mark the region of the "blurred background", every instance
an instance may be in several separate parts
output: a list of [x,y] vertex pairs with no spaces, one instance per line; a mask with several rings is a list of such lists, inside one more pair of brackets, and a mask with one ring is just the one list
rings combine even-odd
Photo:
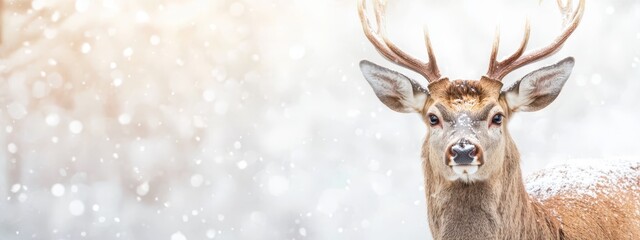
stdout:
[[[357,63],[364,58],[400,71],[425,83],[423,79],[382,59],[363,35],[354,0],[178,0],[152,1],[98,0],[3,0],[1,10],[0,85],[0,239],[429,239],[419,151],[426,130],[418,115],[394,113],[379,102],[360,73]],[[574,55],[577,64],[559,99],[541,112],[517,114],[508,124],[521,152],[525,175],[561,159],[637,157],[640,115],[640,2],[634,0],[588,1],[581,25],[556,55],[506,76],[507,86],[528,72]],[[519,43],[527,16],[532,26],[530,49],[547,45],[561,30],[561,18],[554,1],[388,0],[388,26],[390,38],[406,51],[425,59],[421,27],[428,22],[435,53],[443,74],[453,79],[478,79],[486,70],[495,29],[500,24],[502,35],[501,57],[513,52]]]

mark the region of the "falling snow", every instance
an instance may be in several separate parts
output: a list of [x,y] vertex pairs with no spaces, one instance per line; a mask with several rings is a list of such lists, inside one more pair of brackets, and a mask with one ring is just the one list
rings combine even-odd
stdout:
[[15,154],[18,150],[18,149],[16,145],[17,144],[11,143],[9,143],[7,147],[7,151],[12,154]]
[[202,184],[204,180],[203,181],[203,176],[199,174],[194,174],[196,175],[191,176],[190,180],[191,186],[196,187],[200,187]]
[[242,160],[243,161],[239,161],[237,164],[237,167],[240,169],[245,169],[248,165],[246,161]]
[[133,49],[130,47],[128,47],[124,49],[122,53],[123,56],[127,58],[132,56],[131,55],[133,54]]
[[149,40],[151,45],[155,45],[154,46],[159,44],[160,43],[160,39],[159,36],[155,35],[153,35],[149,38],[151,39]]
[[[372,239],[429,239],[420,150],[427,129],[418,115],[394,113],[378,100],[358,69],[358,62],[364,58],[425,83],[423,78],[382,58],[365,38],[352,1],[280,1],[200,0],[168,1],[83,0],[63,1],[3,1],[0,50],[0,152],[0,239]],[[640,94],[640,33],[638,29],[640,1],[587,1],[589,13],[558,55],[535,64],[537,68],[569,55],[577,58],[575,70],[556,102],[540,112],[518,114],[509,120],[509,129],[519,147],[525,175],[569,156],[599,158],[625,155],[640,158],[633,150],[637,144]],[[489,5],[462,2],[428,7],[441,3],[430,1],[397,1],[389,9],[388,35],[401,48],[424,60],[421,24],[429,23],[434,49],[443,73],[452,78],[476,78],[484,73],[486,56],[495,28]],[[531,50],[558,33],[558,11],[545,12],[555,2],[544,1],[540,12],[531,14],[532,33]],[[522,33],[522,13],[516,10],[500,19],[517,18],[501,24],[505,49],[517,42],[516,33]],[[570,191],[564,181],[538,181],[528,189],[540,195]],[[583,178],[576,182],[588,190],[599,179]],[[505,87],[521,77],[524,72],[506,76]],[[468,117],[457,118],[460,127],[473,124]],[[454,14],[461,9],[483,10]],[[562,173],[577,178],[580,172]]]
[[172,234],[170,239],[173,240],[187,240],[187,239],[183,233],[179,231],[177,232],[176,232]]
[[212,239],[214,239],[216,235],[216,232],[215,231],[210,229],[211,230],[207,230],[206,234],[207,238]]
[[146,196],[149,191],[149,182],[146,181],[137,186],[136,191],[137,194],[141,196]]
[[58,114],[52,113],[53,114],[48,114],[45,119],[46,124],[50,126],[57,126],[59,124],[60,120],[60,118]]
[[83,43],[81,47],[81,49],[82,53],[86,54],[90,52],[91,50],[91,45],[88,43]]
[[65,186],[59,183],[55,183],[57,184],[52,185],[51,190],[52,195],[56,197],[61,197],[63,196],[65,192]]
[[68,127],[70,132],[74,134],[78,134],[82,132],[83,128],[83,123],[77,120],[74,120],[70,122]]
[[81,12],[86,12],[88,9],[90,5],[90,1],[88,0],[76,0],[75,3],[75,7],[76,11]]
[[68,208],[71,215],[75,216],[79,216],[83,214],[85,209],[84,203],[82,201],[78,200],[72,200],[69,204]]

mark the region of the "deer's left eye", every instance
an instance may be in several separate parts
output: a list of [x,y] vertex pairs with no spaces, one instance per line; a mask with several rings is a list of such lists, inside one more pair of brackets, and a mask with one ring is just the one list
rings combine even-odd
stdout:
[[492,118],[492,123],[497,125],[501,125],[503,121],[503,115],[499,113],[495,115]]

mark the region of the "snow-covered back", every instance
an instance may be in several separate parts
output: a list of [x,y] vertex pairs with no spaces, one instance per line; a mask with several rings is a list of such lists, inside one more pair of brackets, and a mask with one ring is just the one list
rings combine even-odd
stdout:
[[538,200],[543,202],[553,197],[568,198],[575,198],[577,199],[586,197],[595,198],[602,195],[607,196],[616,195],[622,192],[629,191],[637,192],[640,197],[640,161],[612,159],[572,159],[561,164],[557,164],[539,171],[527,177],[525,181],[527,192]]

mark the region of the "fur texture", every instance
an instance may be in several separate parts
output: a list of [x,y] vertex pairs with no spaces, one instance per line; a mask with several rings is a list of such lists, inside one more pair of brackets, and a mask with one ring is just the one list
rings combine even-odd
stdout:
[[[504,153],[493,155],[502,159],[488,159],[487,162],[500,163],[498,170],[491,173],[491,177],[483,181],[465,182],[448,180],[439,173],[442,169],[436,165],[440,162],[438,154],[431,154],[430,151],[439,151],[431,147],[429,134],[423,146],[422,156],[425,181],[429,223],[434,239],[640,239],[640,220],[639,216],[640,192],[640,167],[636,167],[636,174],[616,181],[625,181],[626,190],[618,187],[623,183],[607,185],[598,185],[599,193],[611,193],[610,195],[598,194],[592,197],[563,192],[544,200],[529,195],[526,191],[521,172],[519,152],[508,131],[505,124],[502,129],[504,138],[503,147],[495,146]],[[430,86],[431,92],[435,92],[427,103],[425,109],[436,102],[443,103],[452,109],[456,109],[457,99],[464,99],[464,102],[476,102],[482,105],[492,101],[486,92],[495,94],[497,84],[491,84],[488,79],[484,81],[459,81],[436,83],[440,86]],[[508,117],[514,113],[509,108],[506,99],[503,95],[497,101]],[[444,92],[439,98],[439,90]]]
[[[365,62],[360,65],[365,76],[382,102],[396,111],[420,113],[427,127],[428,131],[423,147],[422,155],[429,224],[432,236],[437,239],[640,239],[640,163],[610,168],[604,172],[596,169],[582,170],[570,166],[565,169],[551,169],[538,173],[532,184],[548,178],[548,186],[538,186],[532,195],[526,191],[520,167],[520,158],[518,150],[507,129],[507,122],[516,111],[537,111],[551,103],[559,94],[573,67],[573,58],[567,58],[558,63],[533,72],[503,92],[502,82],[484,77],[479,80],[437,80],[428,85],[428,92],[415,81],[388,69]],[[473,164],[478,167],[473,173],[455,172],[451,163],[451,146],[463,142],[476,146],[477,150]],[[580,181],[584,176],[594,180],[587,185],[575,185],[570,181]],[[495,116],[504,116],[504,123],[492,121]],[[577,177],[569,174],[580,170],[585,173]],[[592,191],[579,191],[583,187]]]

